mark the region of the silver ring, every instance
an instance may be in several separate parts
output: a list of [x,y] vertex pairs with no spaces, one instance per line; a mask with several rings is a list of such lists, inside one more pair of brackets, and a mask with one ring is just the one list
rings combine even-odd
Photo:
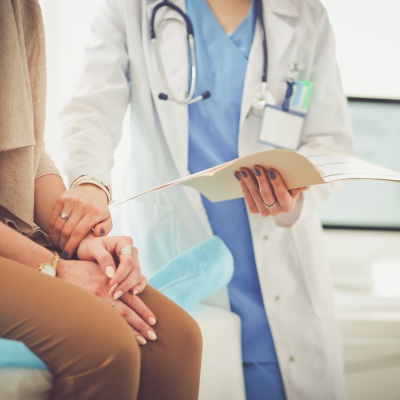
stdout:
[[115,300],[109,305],[112,307],[114,307],[117,301]]
[[276,200],[271,204],[267,204],[267,203],[263,201],[264,206],[268,209],[269,209],[273,208],[276,204]]
[[69,219],[69,215],[63,212],[60,212],[59,214],[60,218],[65,219],[63,220],[67,220]]
[[128,254],[134,256],[134,247],[129,245],[126,245],[122,247],[119,254],[121,255],[125,255]]

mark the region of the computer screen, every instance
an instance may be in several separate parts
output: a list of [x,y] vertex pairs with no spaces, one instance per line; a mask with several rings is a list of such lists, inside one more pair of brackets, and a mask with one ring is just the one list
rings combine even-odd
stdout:
[[[344,182],[342,187],[323,203],[319,210],[324,228],[387,230],[400,230],[400,183],[394,182],[370,180],[351,180]],[[353,125],[355,145],[355,155],[361,158],[395,170],[400,171],[400,100],[361,98],[348,98],[350,113]]]

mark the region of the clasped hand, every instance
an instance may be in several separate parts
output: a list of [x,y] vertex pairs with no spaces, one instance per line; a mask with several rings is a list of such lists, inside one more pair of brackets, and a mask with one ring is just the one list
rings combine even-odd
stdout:
[[121,295],[117,300],[110,294],[109,285],[110,280],[99,267],[97,264],[91,261],[73,260],[60,260],[58,268],[58,277],[95,295],[103,299],[121,315],[131,327],[138,343],[142,345],[146,344],[147,339],[154,340],[157,338],[155,331],[151,326],[156,323],[156,319],[154,315],[143,302],[140,297],[130,292]]

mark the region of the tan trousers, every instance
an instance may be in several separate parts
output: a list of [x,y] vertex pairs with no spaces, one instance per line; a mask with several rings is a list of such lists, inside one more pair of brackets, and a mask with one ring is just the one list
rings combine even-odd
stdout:
[[140,296],[158,318],[155,327],[158,339],[143,346],[138,346],[131,329],[122,317],[103,300],[59,279],[48,277],[28,267],[0,257],[0,337],[21,341],[46,363],[54,377],[50,399],[70,399],[123,400],[196,400],[198,396],[202,344],[200,331],[195,321],[174,303],[148,285]]

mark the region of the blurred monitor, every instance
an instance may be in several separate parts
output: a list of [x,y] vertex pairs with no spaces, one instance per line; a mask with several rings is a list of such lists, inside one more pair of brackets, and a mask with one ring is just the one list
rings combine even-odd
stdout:
[[[324,227],[328,229],[360,229],[383,230],[400,230],[400,183],[384,181],[368,180],[351,180],[344,182],[342,187],[323,203],[320,209],[320,213]],[[361,98],[348,98],[355,139],[355,155],[366,160],[395,170],[400,171],[400,100]]]

